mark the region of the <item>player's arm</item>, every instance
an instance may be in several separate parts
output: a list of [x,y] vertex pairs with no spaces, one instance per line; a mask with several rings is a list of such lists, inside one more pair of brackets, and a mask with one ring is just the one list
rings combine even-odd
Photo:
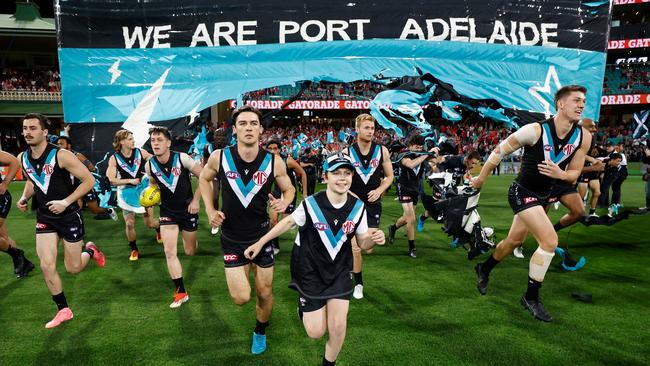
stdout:
[[244,254],[246,258],[251,259],[255,258],[259,253],[265,244],[269,242],[273,239],[278,237],[292,228],[296,223],[292,215],[287,215],[262,237],[255,243],[245,249]]
[[[202,169],[202,165],[193,160],[189,155],[185,153],[181,153],[180,156],[181,164],[193,174],[197,177],[200,177]],[[200,209],[201,190],[201,186],[199,185],[194,193],[193,198],[189,205],[187,209],[189,213],[194,214],[198,213]]]
[[368,201],[373,202],[377,201],[392,184],[394,177],[393,169],[387,147],[382,146],[382,168],[384,173],[384,177],[380,185],[377,189],[373,190],[368,193]]
[[7,190],[10,183],[11,184],[17,172],[20,167],[20,162],[17,158],[10,154],[0,150],[0,163],[4,166],[8,166],[8,170],[5,177],[0,185],[0,195],[4,194]]
[[51,201],[46,203],[50,211],[56,214],[62,213],[72,202],[75,202],[80,199],[86,194],[92,190],[95,183],[95,180],[88,168],[82,164],[80,160],[72,153],[68,150],[60,149],[57,153],[57,159],[60,167],[66,170],[81,182],[73,192],[64,199]]
[[116,160],[114,155],[109,158],[108,165],[106,170],[106,174],[112,186],[135,185],[139,184],[140,180],[139,178],[131,179],[124,179],[118,178],[117,173],[117,165]]
[[149,160],[145,165],[145,171],[148,177],[149,185],[151,187],[158,187],[158,185],[152,174],[150,165],[151,163]]
[[604,170],[604,164],[599,160],[595,158],[588,155],[586,156],[585,157],[585,161],[589,162],[592,165],[585,167],[582,168],[582,173],[601,172]]
[[284,212],[288,206],[292,203],[295,196],[295,187],[292,185],[286,170],[286,166],[282,160],[283,159],[274,159],[274,171],[276,184],[280,189],[282,194],[282,198],[278,199],[269,194],[268,196],[271,209],[279,213]]
[[302,198],[303,200],[307,197],[306,190],[307,192],[306,186],[307,188],[307,178],[306,174],[304,170],[297,161],[290,156],[288,156],[287,159],[287,163],[288,167],[292,169],[300,175],[301,183],[303,188],[302,191]]
[[533,146],[541,136],[541,125],[537,123],[532,123],[524,126],[515,132],[511,134],[494,149],[483,166],[479,175],[479,176],[473,179],[470,184],[472,188],[480,188],[491,173],[500,163],[504,157],[509,155],[525,146]]
[[213,201],[213,190],[212,181],[216,178],[219,171],[220,163],[221,150],[214,150],[208,159],[199,176],[199,188],[210,224],[213,227],[217,227],[221,226],[226,217],[224,213],[215,209]]
[[27,211],[28,207],[28,201],[30,200],[34,193],[34,188],[33,184],[31,180],[27,180],[24,187],[23,193],[21,197],[18,201],[16,205],[16,206],[20,211],[25,212]]
[[83,165],[91,172],[95,172],[96,170],[96,168],[92,162],[84,155],[80,153],[77,153],[76,156]]
[[373,248],[376,245],[383,245],[385,242],[385,236],[383,230],[374,230],[370,235],[368,231],[367,220],[367,215],[365,209],[364,210],[363,215],[356,229],[355,233],[355,237],[358,245],[361,249],[366,250]]
[[140,150],[142,157],[144,161],[148,161],[153,155],[146,150],[142,148],[140,148]]

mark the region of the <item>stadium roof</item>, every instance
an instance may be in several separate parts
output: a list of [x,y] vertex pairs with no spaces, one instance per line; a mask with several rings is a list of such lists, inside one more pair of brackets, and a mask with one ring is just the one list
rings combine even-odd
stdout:
[[55,27],[55,23],[53,18],[41,18],[39,8],[36,3],[26,2],[16,2],[16,14],[0,14],[0,35],[8,35],[15,36],[19,35],[32,36],[55,36],[56,32]]

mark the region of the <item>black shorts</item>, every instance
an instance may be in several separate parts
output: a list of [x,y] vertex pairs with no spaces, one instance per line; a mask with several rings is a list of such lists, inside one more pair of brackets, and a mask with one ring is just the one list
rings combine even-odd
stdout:
[[93,189],[92,189],[82,197],[83,202],[86,203],[92,202],[94,201],[98,201],[98,196],[95,190]]
[[[298,297],[298,306],[301,311],[305,313],[310,312],[316,311],[326,306],[328,299],[315,299],[304,296],[300,294]],[[330,298],[333,299],[350,300],[351,293],[346,295],[342,295]]]
[[574,185],[566,184],[556,184],[551,188],[551,192],[547,200],[547,205],[554,203],[560,200],[565,195],[577,193],[577,189]]
[[271,242],[265,244],[255,258],[251,261],[245,257],[244,252],[250,245],[254,244],[254,242],[245,244],[232,241],[222,235],[221,236],[221,245],[223,253],[224,267],[231,268],[243,266],[252,263],[262,268],[268,268],[275,265],[274,258],[273,247]]
[[59,237],[68,242],[77,242],[83,240],[85,233],[83,219],[80,211],[76,211],[63,216],[55,217],[44,215],[37,213],[36,224],[36,234],[57,233]]
[[382,207],[381,200],[379,199],[374,202],[364,202],[366,210],[367,220],[367,224],[369,228],[379,228],[381,214],[382,212]]
[[586,173],[579,176],[578,182],[583,183],[587,183],[593,180],[599,180],[599,174],[597,173]]
[[508,195],[508,201],[514,213],[515,214],[532,207],[539,206],[543,207],[547,205],[548,195],[540,195],[525,188],[515,181],[513,181],[509,188]]
[[[296,204],[297,198],[297,194],[295,194],[293,200],[287,207],[284,212],[286,214],[290,214],[294,212]],[[278,190],[276,190],[272,192],[272,195],[277,199],[281,198],[281,192]]]
[[7,192],[6,192],[2,195],[0,195],[0,218],[2,219],[6,219],[10,210],[12,202],[12,197],[8,190]]
[[407,203],[412,202],[414,206],[416,206],[418,202],[419,195],[419,191],[406,188],[400,184],[398,183],[397,187],[397,191],[398,201],[401,203]]
[[186,210],[182,211],[172,211],[160,206],[160,215],[159,219],[160,225],[177,225],[181,231],[192,232],[197,230],[198,226],[199,218],[199,214],[189,214]]

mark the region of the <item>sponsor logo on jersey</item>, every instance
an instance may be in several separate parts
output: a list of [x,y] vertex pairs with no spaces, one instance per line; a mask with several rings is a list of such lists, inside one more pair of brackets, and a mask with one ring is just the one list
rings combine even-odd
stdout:
[[238,172],[234,171],[229,171],[226,173],[226,177],[229,179],[236,179],[240,178],[240,174]]
[[233,262],[238,260],[238,256],[234,254],[225,254],[223,258],[224,258],[224,262]]
[[253,175],[253,179],[255,183],[255,184],[260,186],[265,184],[267,182],[268,178],[267,174],[264,172],[260,171],[256,171]]
[[329,229],[329,225],[326,223],[315,222],[313,225],[315,229],[316,229],[320,231],[324,231]]
[[570,144],[565,146],[564,145],[563,149],[562,149],[565,155],[569,155],[572,154],[575,149],[575,146]]
[[43,168],[43,172],[48,175],[51,175],[53,172],[53,166],[50,164],[45,164]]
[[553,146],[548,144],[545,144],[543,148],[546,151],[551,151],[553,150]]
[[379,160],[377,159],[372,159],[370,162],[370,166],[374,167],[372,168],[377,168],[379,164]]
[[347,235],[347,234],[351,234],[355,229],[355,224],[353,221],[349,220],[348,220],[343,223],[342,228],[343,232]]
[[171,172],[174,176],[178,177],[179,175],[180,177],[181,171],[180,167],[173,167],[171,168]]

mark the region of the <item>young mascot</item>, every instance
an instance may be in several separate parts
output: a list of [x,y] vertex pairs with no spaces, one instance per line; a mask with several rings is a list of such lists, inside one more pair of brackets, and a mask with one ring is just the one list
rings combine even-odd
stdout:
[[360,248],[366,250],[371,248],[376,244],[383,245],[385,241],[384,233],[378,229],[369,234],[364,202],[349,193],[355,169],[351,158],[341,152],[328,157],[324,164],[324,176],[327,189],[306,198],[295,210],[255,243],[246,249],[245,256],[251,260],[258,255],[266,243],[284,233],[297,224],[300,228],[292,251],[291,268],[292,280],[289,287],[299,292],[298,302],[299,312],[308,336],[314,339],[319,339],[328,331],[329,338],[326,344],[323,365],[334,365],[343,344],[346,332],[349,300],[353,290],[353,283],[351,273],[353,267],[352,240],[354,236]]

